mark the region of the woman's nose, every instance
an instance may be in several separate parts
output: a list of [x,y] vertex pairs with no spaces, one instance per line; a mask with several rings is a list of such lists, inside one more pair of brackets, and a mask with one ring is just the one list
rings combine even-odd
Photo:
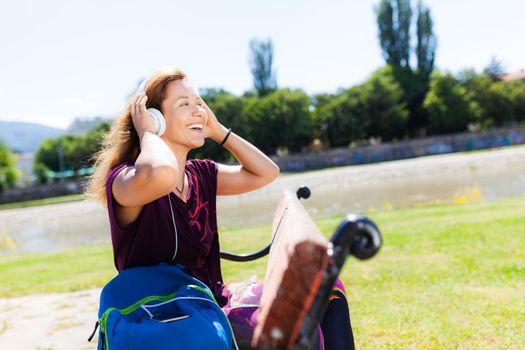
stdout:
[[193,109],[193,114],[197,114],[204,115],[206,112],[203,106],[202,106],[198,104],[196,104]]

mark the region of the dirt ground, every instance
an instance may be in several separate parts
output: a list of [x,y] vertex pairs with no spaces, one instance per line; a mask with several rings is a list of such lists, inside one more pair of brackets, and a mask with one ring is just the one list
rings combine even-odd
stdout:
[[26,350],[57,350],[62,349],[66,350],[79,349],[83,350],[96,349],[96,336],[91,343],[86,342],[97,320],[98,300],[100,293],[99,288],[71,293],[35,295],[13,298],[0,298],[0,349],[7,350],[15,349]]

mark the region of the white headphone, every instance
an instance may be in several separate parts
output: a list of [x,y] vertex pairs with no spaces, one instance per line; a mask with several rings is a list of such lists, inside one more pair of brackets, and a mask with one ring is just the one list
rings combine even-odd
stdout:
[[[166,124],[165,119],[160,110],[153,108],[148,108],[147,110],[148,114],[154,121],[156,126],[156,130],[155,134],[159,136],[163,135],[166,129]],[[145,88],[147,83],[149,79],[145,79],[138,87],[136,92],[137,94],[143,92],[145,92]]]

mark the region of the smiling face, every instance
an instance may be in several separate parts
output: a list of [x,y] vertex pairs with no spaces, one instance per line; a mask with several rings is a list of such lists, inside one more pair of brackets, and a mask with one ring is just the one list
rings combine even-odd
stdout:
[[204,128],[207,122],[208,118],[203,101],[186,79],[170,82],[166,87],[166,97],[161,105],[161,109],[166,121],[166,132],[162,137],[167,141],[176,144],[184,146],[190,149],[201,147],[204,143]]

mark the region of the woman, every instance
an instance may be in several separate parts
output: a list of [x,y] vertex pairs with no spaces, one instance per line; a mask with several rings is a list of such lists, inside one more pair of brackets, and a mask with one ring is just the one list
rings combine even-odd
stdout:
[[[279,169],[275,163],[254,146],[221,124],[214,114],[195,91],[181,70],[173,68],[160,71],[148,79],[143,92],[134,95],[124,113],[118,118],[107,137],[103,149],[97,157],[96,171],[91,179],[89,193],[108,207],[115,263],[119,271],[131,267],[156,265],[163,263],[184,265],[189,273],[209,286],[220,306],[227,306],[231,295],[222,280],[216,217],[216,195],[235,195],[255,190],[272,182],[279,174]],[[206,138],[210,138],[230,151],[241,165],[235,166],[219,164],[209,160],[187,160],[188,151],[203,146]],[[152,118],[148,116],[147,107],[160,110],[165,120],[166,129],[162,136],[157,135],[157,126]]]

